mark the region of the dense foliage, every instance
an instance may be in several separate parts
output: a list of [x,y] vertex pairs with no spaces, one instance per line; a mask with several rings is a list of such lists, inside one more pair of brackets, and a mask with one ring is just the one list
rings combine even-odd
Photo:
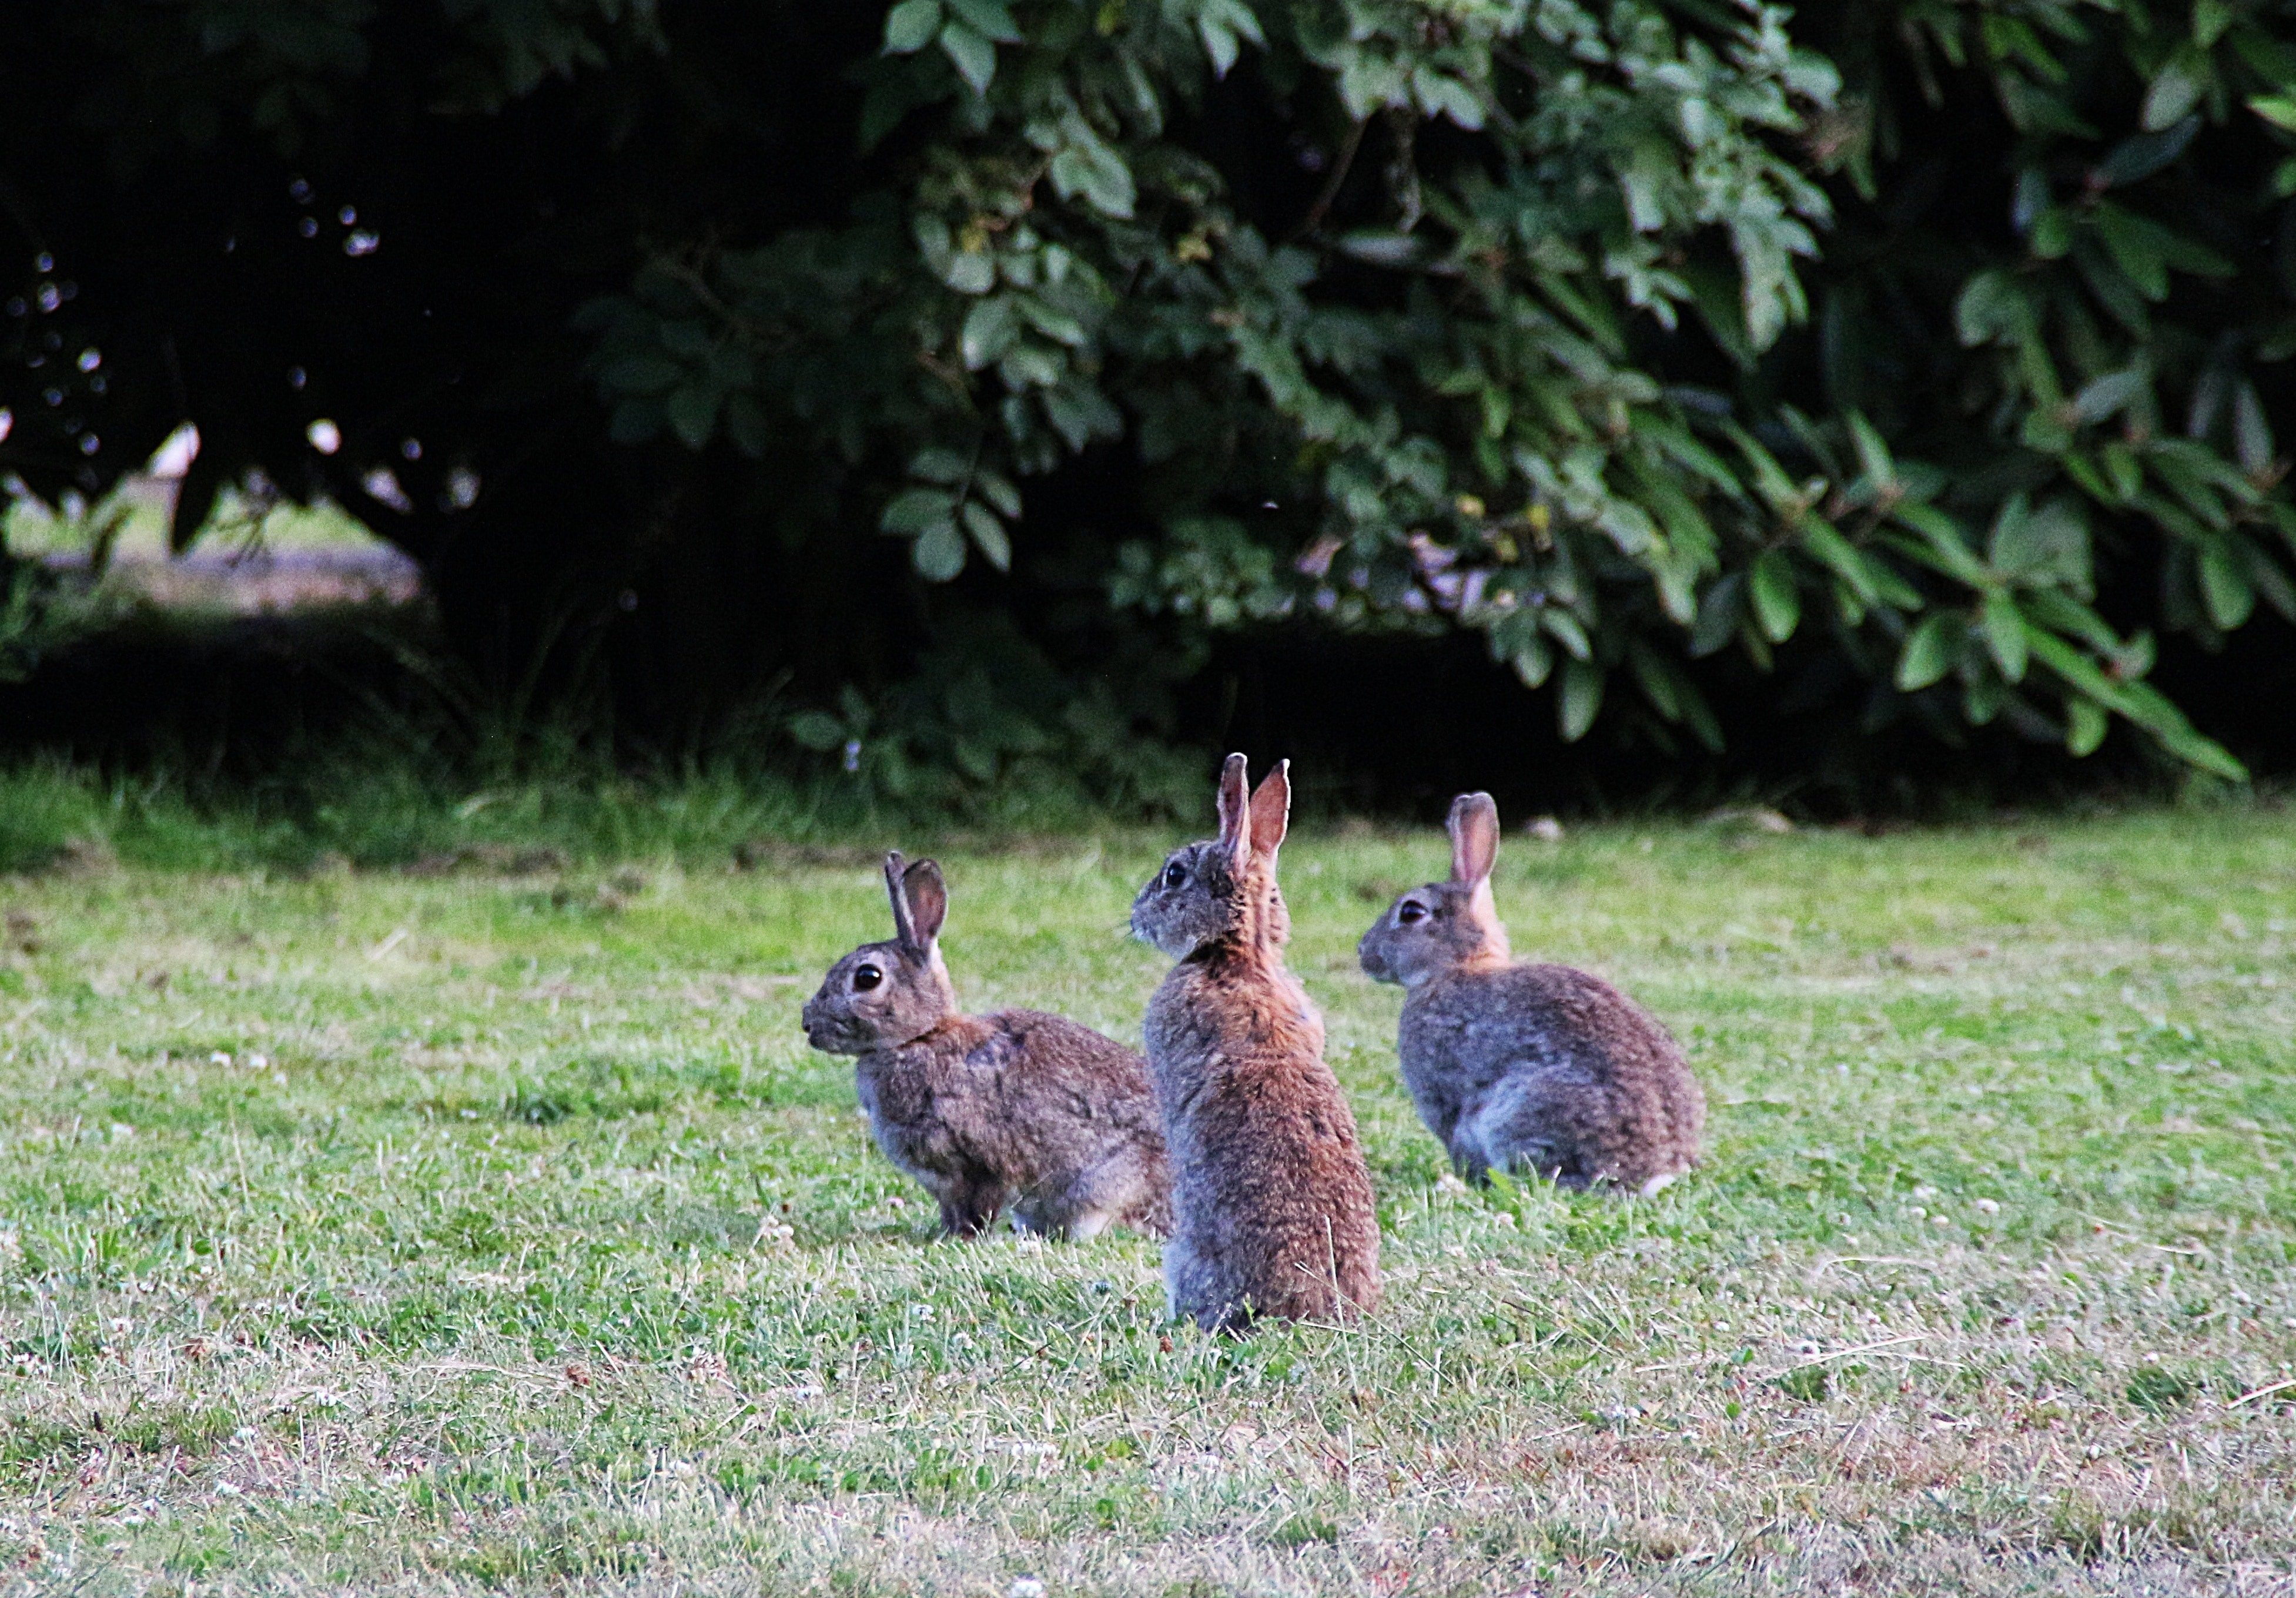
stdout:
[[920,767],[980,783],[1054,748],[1121,776],[1137,730],[1209,633],[1275,624],[1476,633],[1577,738],[1605,716],[1718,746],[1734,695],[1833,708],[1871,728],[1912,715],[1948,737],[1996,722],[2087,754],[2120,717],[2194,766],[2236,775],[2240,766],[2144,681],[2164,634],[2214,644],[2264,607],[2296,619],[2296,510],[2282,483],[2296,301],[2296,12],[2280,0],[1874,0],[1788,11],[1710,0],[902,0],[889,10],[758,5],[738,17],[631,0],[457,0],[385,9],[362,0],[101,0],[0,19],[0,165],[28,275],[0,323],[1,459],[30,491],[98,490],[187,414],[205,440],[178,525],[187,537],[225,482],[336,498],[429,563],[461,647],[509,672],[542,648],[605,651],[621,704],[672,721],[777,688],[797,742],[898,784]]

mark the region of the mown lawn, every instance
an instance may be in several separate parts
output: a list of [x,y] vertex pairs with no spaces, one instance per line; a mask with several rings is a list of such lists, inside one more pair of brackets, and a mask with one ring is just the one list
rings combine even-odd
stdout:
[[[1353,940],[1391,892],[1438,868],[1441,837],[1305,827],[1283,857],[1303,974],[1365,1129],[1385,1225],[1388,1305],[1360,1330],[1275,1329],[1234,1347],[1165,1327],[1152,1244],[933,1243],[930,1207],[867,1144],[846,1062],[807,1052],[796,1012],[828,961],[887,922],[869,856],[771,856],[756,869],[641,858],[511,874],[193,875],[117,868],[99,857],[0,886],[0,1592],[521,1591],[1046,1594],[2288,1591],[2296,1550],[2296,816],[2260,807],[1897,833],[1627,825],[1506,845],[1497,891],[1518,950],[1585,963],[1629,986],[1685,1040],[1713,1106],[1706,1168],[1652,1202],[1459,1189],[1408,1110],[1390,1052],[1398,996],[1355,972]],[[1161,962],[1119,935],[1126,905],[1168,840],[1140,833],[944,856],[953,891],[947,948],[966,1001],[1054,1007],[1129,1037]]]

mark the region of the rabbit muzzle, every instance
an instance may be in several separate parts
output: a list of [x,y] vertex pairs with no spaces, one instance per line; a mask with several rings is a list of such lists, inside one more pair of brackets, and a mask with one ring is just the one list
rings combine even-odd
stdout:
[[1365,975],[1379,983],[1399,983],[1401,979],[1390,962],[1384,947],[1385,939],[1381,937],[1384,926],[1375,924],[1358,942],[1358,963]]
[[864,1052],[869,1040],[863,1036],[855,1018],[832,1003],[825,993],[817,993],[801,1009],[801,1024],[810,1046],[823,1053],[833,1054],[851,1054]]

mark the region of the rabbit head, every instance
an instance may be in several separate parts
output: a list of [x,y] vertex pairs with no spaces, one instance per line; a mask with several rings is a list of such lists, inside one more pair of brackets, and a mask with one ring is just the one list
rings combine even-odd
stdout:
[[906,1044],[931,1031],[955,1010],[955,995],[937,944],[947,906],[945,885],[937,864],[930,859],[906,865],[896,850],[886,856],[884,871],[897,932],[892,941],[863,945],[836,963],[801,1013],[804,1028],[811,1045],[827,1053],[856,1055]]
[[1291,793],[1287,760],[1278,762],[1254,793],[1248,791],[1246,757],[1233,753],[1225,761],[1218,793],[1218,835],[1173,852],[1136,898],[1130,922],[1133,935],[1174,959],[1184,959],[1202,947],[1225,942],[1280,947],[1289,934],[1288,917],[1275,880],[1276,856],[1287,829]]
[[1487,792],[1472,792],[1456,798],[1447,824],[1452,843],[1451,880],[1415,889],[1400,895],[1359,941],[1359,961],[1364,972],[1377,980],[1412,987],[1443,971],[1467,967],[1505,965],[1510,959],[1507,934],[1497,915],[1489,883],[1497,849],[1499,829],[1496,804]]

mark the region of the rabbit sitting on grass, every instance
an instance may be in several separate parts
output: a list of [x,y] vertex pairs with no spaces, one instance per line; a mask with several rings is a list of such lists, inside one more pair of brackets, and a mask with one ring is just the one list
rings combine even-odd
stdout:
[[1170,1314],[1193,1317],[1204,1331],[1243,1332],[1255,1316],[1339,1318],[1374,1308],[1380,1294],[1379,1238],[1368,1173],[1350,1108],[1323,1055],[1323,1020],[1282,959],[1290,925],[1276,882],[1276,854],[1286,831],[1290,797],[1287,763],[1280,763],[1248,801],[1244,756],[1229,756],[1218,786],[1218,837],[1177,850],[1137,896],[1130,919],[1134,933],[1177,962],[1150,1002],[1144,1028],[1151,1071],[1174,1172],[1173,1230],[1164,1252]]
[[856,1056],[860,1102],[882,1153],[935,1195],[946,1235],[971,1238],[987,1229],[1008,1205],[1018,1229],[1084,1240],[1115,1224],[1160,1234],[1168,1229],[1169,1175],[1145,1066],[1139,1055],[1086,1027],[1055,1016],[1019,1009],[975,1018],[960,1012],[938,942],[947,904],[940,871],[931,859],[908,865],[893,851],[884,866],[898,936],[890,942],[865,945],[838,961],[801,1014],[808,1042],[824,1053]]
[[1705,1110],[1703,1095],[1675,1040],[1639,1006],[1601,979],[1562,965],[1513,963],[1488,885],[1500,833],[1491,796],[1476,791],[1456,799],[1447,822],[1454,849],[1451,880],[1403,893],[1361,938],[1358,959],[1367,976],[1406,988],[1398,1037],[1402,1075],[1423,1121],[1447,1148],[1461,1173],[1480,1183],[1494,1169],[1546,1176],[1570,1188],[1601,1184],[1652,1193],[1696,1163]]

